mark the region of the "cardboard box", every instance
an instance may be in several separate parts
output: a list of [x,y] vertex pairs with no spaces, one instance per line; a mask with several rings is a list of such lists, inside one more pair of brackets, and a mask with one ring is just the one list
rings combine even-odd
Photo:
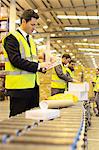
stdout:
[[79,83],[69,82],[68,92],[69,91],[89,91],[89,86],[88,82]]
[[29,119],[42,120],[48,120],[53,119],[59,117],[60,117],[60,110],[56,109],[38,109],[34,110],[30,110],[25,112],[25,117]]

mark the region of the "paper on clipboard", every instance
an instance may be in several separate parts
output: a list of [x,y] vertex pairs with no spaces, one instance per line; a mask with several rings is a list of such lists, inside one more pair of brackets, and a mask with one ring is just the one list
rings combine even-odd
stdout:
[[57,60],[53,63],[47,68],[45,69],[48,70],[54,68],[54,67],[59,65],[60,63],[61,65],[61,60],[57,59],[59,60]]

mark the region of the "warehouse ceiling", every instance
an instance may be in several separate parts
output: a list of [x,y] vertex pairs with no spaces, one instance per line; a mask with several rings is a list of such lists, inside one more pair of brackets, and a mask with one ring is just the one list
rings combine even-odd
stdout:
[[[55,50],[60,53],[62,54],[65,52],[70,53],[71,56],[79,63],[85,66],[86,67],[94,68],[98,66],[99,66],[99,18],[98,13],[99,15],[99,0],[16,0],[17,16],[17,20],[19,16],[20,16],[24,9],[32,8],[38,11],[40,18],[37,25],[36,29],[36,33],[32,35],[36,38],[44,38],[45,40],[40,43],[40,45],[44,45],[47,38],[47,37],[51,36],[50,37],[51,50]],[[10,3],[10,0],[1,0],[1,1],[2,6],[6,6],[9,10]],[[65,15],[63,16],[58,16],[60,15]]]

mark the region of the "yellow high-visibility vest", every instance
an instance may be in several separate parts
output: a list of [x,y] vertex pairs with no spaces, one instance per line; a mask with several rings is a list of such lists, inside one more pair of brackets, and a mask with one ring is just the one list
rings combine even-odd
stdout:
[[[35,82],[39,85],[38,71],[37,73],[33,73],[26,71],[24,71],[13,66],[10,61],[9,62],[8,56],[5,50],[4,49],[5,65],[5,70],[7,73],[5,81],[5,88],[8,89],[19,89],[34,88],[35,86]],[[12,34],[17,39],[19,43],[20,49],[21,58],[34,62],[38,62],[38,58],[37,57],[35,44],[31,36],[30,38],[30,48],[29,46],[27,42],[23,36],[17,31],[13,32],[15,33],[9,33]],[[31,55],[30,53],[30,49],[31,47]],[[3,42],[4,44],[4,40],[3,38]]]
[[95,86],[96,92],[99,92],[99,75],[96,81],[96,85]]
[[[67,85],[66,81],[65,81],[61,79],[60,79],[56,73],[55,69],[53,67],[52,74],[51,87],[52,88],[64,89],[68,86]],[[65,75],[66,73],[66,67],[62,65],[60,66],[62,66],[62,70]]]
[[94,77],[93,82],[95,83],[95,87],[94,85],[93,91],[97,92],[97,89],[96,84],[97,80],[99,77],[99,76],[97,77],[98,76]]
[[68,68],[66,68],[66,71],[69,73],[72,78],[74,78],[74,75],[72,71]]

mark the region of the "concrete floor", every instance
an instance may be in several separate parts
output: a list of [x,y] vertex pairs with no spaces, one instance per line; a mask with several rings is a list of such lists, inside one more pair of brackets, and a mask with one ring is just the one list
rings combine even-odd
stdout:
[[3,100],[5,101],[0,101],[0,121],[8,118],[9,116],[9,100]]
[[88,150],[98,150],[99,148],[99,117],[97,117],[93,114],[91,122],[92,124],[88,131]]
[[[88,131],[88,148],[86,149],[91,150],[98,150],[99,148],[99,117],[97,117],[93,114],[95,113],[93,113],[91,121],[91,126]],[[6,101],[0,101],[0,121],[8,118],[9,116],[9,100],[4,100]]]

